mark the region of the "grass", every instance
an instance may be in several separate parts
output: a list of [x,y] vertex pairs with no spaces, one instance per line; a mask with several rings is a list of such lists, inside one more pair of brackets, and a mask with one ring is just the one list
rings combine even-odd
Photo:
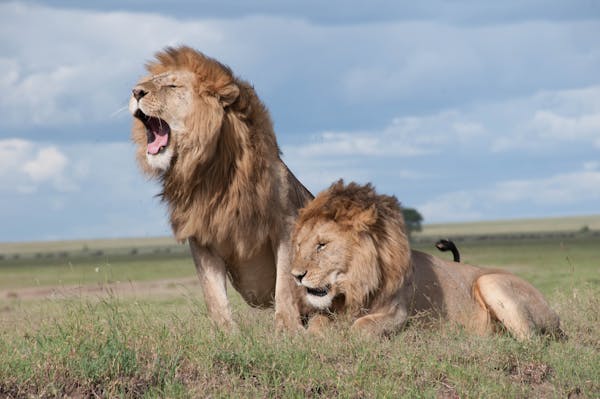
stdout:
[[[587,282],[600,287],[600,236],[559,239],[511,239],[476,241],[467,240],[463,242],[456,241],[463,262],[488,267],[506,269],[524,278],[532,283],[546,295],[550,295],[556,290],[571,289]],[[451,259],[452,255],[448,253],[441,253],[430,244],[426,245],[421,243],[412,247],[440,257]]]
[[149,238],[106,239],[90,240],[54,241],[36,242],[12,242],[0,243],[0,255],[13,254],[29,255],[37,253],[54,253],[63,252],[74,253],[90,251],[104,250],[108,249],[114,251],[120,249],[142,248],[142,249],[162,247],[169,247],[176,246],[176,241],[170,237],[153,237]]
[[[212,327],[198,289],[182,290],[176,295],[164,295],[160,292],[135,296],[111,293],[89,297],[22,300],[18,297],[0,298],[0,397],[252,397],[337,397],[348,398],[377,397],[444,398],[467,397],[505,398],[530,397],[600,397],[600,280],[600,239],[596,237],[579,237],[567,239],[476,241],[457,242],[464,261],[510,269],[539,287],[559,314],[569,339],[564,343],[541,338],[520,344],[509,336],[475,337],[449,325],[427,330],[415,324],[393,338],[377,340],[351,335],[344,324],[337,326],[324,338],[282,335],[273,333],[273,311],[250,309],[232,289],[230,295],[241,333],[231,336],[222,334]],[[93,284],[120,279],[151,280],[194,275],[190,258],[180,254],[139,255],[132,258],[108,253],[104,258],[56,259],[52,262],[24,260],[0,263],[0,290],[46,285]],[[420,244],[419,248],[443,257],[431,244]]]
[[155,254],[154,255],[122,256],[114,256],[108,255],[99,257],[66,259],[47,261],[28,260],[10,261],[0,262],[0,290],[16,289],[28,287],[62,286],[100,284],[115,282],[159,280],[157,279],[191,277],[195,275],[195,271],[191,257],[183,255]]
[[552,233],[577,232],[586,226],[592,230],[600,231],[600,215],[589,215],[585,216],[578,216],[534,219],[522,219],[490,221],[438,224],[424,224],[422,232],[416,233],[414,238],[434,236],[432,237],[457,236],[473,236],[489,234],[507,234],[530,233]]
[[5,325],[1,332],[0,396],[17,397],[93,396],[122,397],[395,397],[563,397],[578,391],[584,397],[596,397],[600,394],[597,326],[600,321],[596,310],[600,304],[596,292],[583,289],[577,295],[559,298],[557,303],[570,336],[568,342],[557,342],[540,338],[523,344],[504,335],[482,338],[467,335],[460,330],[445,326],[430,331],[413,326],[388,340],[372,340],[349,334],[345,328],[332,330],[327,338],[273,335],[271,312],[237,307],[236,318],[242,323],[239,335],[227,336],[212,329],[201,303],[194,297],[187,298],[186,302],[167,306],[153,300],[141,303],[108,298],[104,301],[51,302],[19,309],[26,314],[29,326],[17,332]]

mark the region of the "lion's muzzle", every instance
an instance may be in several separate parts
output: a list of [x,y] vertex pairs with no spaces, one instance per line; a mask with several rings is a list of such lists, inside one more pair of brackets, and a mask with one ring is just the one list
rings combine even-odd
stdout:
[[[169,141],[170,129],[168,123],[160,118],[146,115],[139,107],[133,115],[143,123],[146,129],[147,141],[147,153],[151,155],[156,155],[168,146]],[[137,98],[136,93],[136,89],[133,96]]]
[[309,295],[317,296],[318,297],[322,297],[326,296],[329,292],[330,286],[328,285],[322,288],[312,288],[306,287],[306,290]]

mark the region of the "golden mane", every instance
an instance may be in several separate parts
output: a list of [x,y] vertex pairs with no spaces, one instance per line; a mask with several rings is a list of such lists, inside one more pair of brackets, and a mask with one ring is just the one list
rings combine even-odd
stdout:
[[230,68],[216,60],[203,54],[198,52],[191,48],[186,46],[179,47],[168,47],[155,55],[156,61],[151,61],[146,64],[146,69],[153,75],[158,75],[172,70],[183,69],[192,72],[197,75],[199,82],[205,82],[212,90],[216,95],[220,88],[224,87],[234,81],[233,73]]
[[269,113],[250,84],[236,77],[229,68],[217,61],[191,48],[183,46],[164,50],[156,54],[156,59],[146,65],[149,75],[141,78],[133,89],[129,104],[134,121],[132,136],[137,146],[137,158],[143,171],[162,182],[161,198],[168,205],[170,221],[176,240],[188,240],[211,319],[227,330],[236,329],[226,292],[226,278],[230,280],[233,286],[251,306],[265,307],[275,305],[275,318],[278,328],[294,329],[301,328],[299,311],[290,269],[290,234],[299,209],[312,198],[310,192],[299,182],[282,161]]
[[[354,309],[354,312],[367,309],[393,296],[403,281],[411,276],[410,250],[400,204],[394,196],[376,194],[371,184],[361,185],[352,182],[345,186],[343,180],[339,180],[321,193],[301,211],[296,222],[295,235],[301,226],[309,226],[328,221],[334,222],[357,241],[349,267],[347,283],[349,285],[345,290],[345,306]],[[364,241],[365,237],[371,240],[368,244]],[[375,249],[375,260],[371,258]]]
[[445,261],[417,251],[410,251],[399,204],[395,197],[377,195],[371,185],[360,186],[354,183],[345,186],[340,180],[321,193],[301,212],[294,230],[292,244],[297,247],[292,260],[292,273],[304,291],[304,299],[312,313],[307,313],[309,331],[319,331],[334,319],[333,315],[346,314],[353,318],[352,329],[379,335],[393,332],[403,328],[408,318],[414,316],[437,320],[443,319],[462,325],[469,331],[485,335],[505,328],[518,339],[526,339],[536,334],[547,333],[559,338],[563,336],[558,315],[552,310],[540,292],[524,280],[508,272],[481,268],[463,263]]
[[[196,78],[195,95],[198,99],[219,100],[228,94],[232,87],[237,88],[235,100],[225,106],[223,116],[208,107],[196,104],[198,110],[186,124],[191,128],[184,138],[179,139],[178,150],[169,169],[159,177],[163,186],[161,197],[169,206],[171,224],[176,238],[181,241],[193,235],[202,245],[212,242],[231,242],[235,247],[232,256],[246,258],[254,253],[256,246],[264,241],[274,226],[281,224],[277,219],[285,210],[277,208],[283,202],[274,196],[291,195],[290,199],[299,207],[312,196],[285,167],[288,176],[294,183],[288,192],[281,193],[275,187],[280,183],[276,176],[275,165],[281,165],[280,153],[269,113],[250,84],[234,76],[229,68],[219,62],[188,47],[168,48],[156,54],[156,61],[147,64],[148,71],[154,76],[174,70],[185,70],[193,73]],[[145,144],[145,133],[140,125],[139,132],[134,128],[134,141]],[[209,124],[218,125],[218,131],[207,141],[204,136]],[[142,164],[146,161],[143,145],[139,145],[138,158]]]

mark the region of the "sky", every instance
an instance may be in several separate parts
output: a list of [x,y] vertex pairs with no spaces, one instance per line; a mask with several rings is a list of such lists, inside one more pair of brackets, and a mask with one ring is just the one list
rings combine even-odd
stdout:
[[84,1],[57,0],[32,2],[0,2],[0,242],[170,235],[166,208],[156,196],[160,187],[143,176],[134,161],[134,149],[130,139],[131,117],[126,107],[133,85],[144,73],[144,64],[165,46],[188,45],[230,66],[238,77],[251,82],[271,113],[284,161],[315,195],[339,178],[362,183],[372,182],[379,192],[396,195],[404,206],[416,208],[428,223],[600,214],[600,3],[592,0],[423,1],[415,2],[368,1],[206,1],[176,0]]

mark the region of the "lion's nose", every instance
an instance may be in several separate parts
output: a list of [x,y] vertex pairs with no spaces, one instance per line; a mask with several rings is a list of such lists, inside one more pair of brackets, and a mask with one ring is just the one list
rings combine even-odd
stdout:
[[292,273],[299,284],[300,283],[301,283],[303,278],[306,276],[307,272],[308,271],[305,271],[301,273],[296,272],[292,271]]
[[148,92],[140,88],[134,88],[132,91],[134,98],[139,101],[142,97],[143,98],[147,93]]

